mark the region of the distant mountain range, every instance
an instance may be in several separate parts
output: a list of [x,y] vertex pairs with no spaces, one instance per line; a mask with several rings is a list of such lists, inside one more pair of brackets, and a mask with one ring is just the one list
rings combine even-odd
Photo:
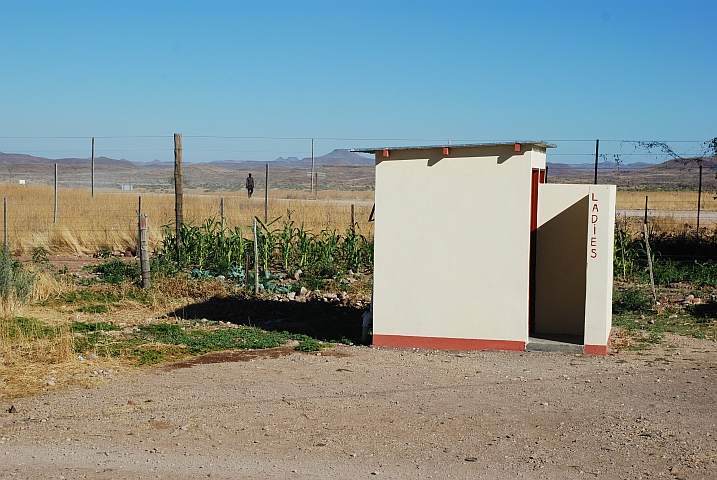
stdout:
[[[698,159],[693,158],[691,159],[673,159],[657,164],[642,162],[637,162],[629,164],[620,164],[613,162],[598,162],[598,173],[611,172],[627,172],[639,170],[645,173],[654,173],[678,170],[683,171],[692,167],[698,168]],[[572,173],[583,173],[595,171],[595,163],[572,164],[566,164],[547,162],[550,175],[568,175]],[[701,158],[703,170],[708,171],[717,169],[717,158],[713,157]]]
[[[230,170],[244,170],[248,168],[256,168],[257,164],[270,163],[273,168],[309,168],[311,164],[311,158],[300,159],[296,157],[280,157],[272,161],[230,160],[223,160],[200,163],[196,162],[184,161],[183,165],[207,165]],[[315,166],[340,165],[352,165],[373,166],[375,162],[373,158],[354,153],[346,149],[337,149],[325,155],[315,157],[314,162]],[[11,154],[0,152],[0,164],[43,164],[74,165],[86,165],[91,163],[91,158],[70,158],[52,159],[22,154]],[[174,168],[174,162],[156,160],[148,162],[134,162],[124,159],[113,159],[105,157],[95,157],[95,165],[109,167],[151,169]]]
[[[234,160],[220,160],[208,162],[198,162],[184,161],[184,165],[205,165],[232,170],[257,169],[257,164],[268,163],[274,168],[310,168],[312,158],[280,157],[272,161]],[[315,157],[314,164],[318,167],[333,165],[345,166],[349,165],[366,166],[373,166],[375,162],[373,157],[361,155],[345,149],[336,149],[325,155]],[[53,159],[22,154],[6,153],[0,152],[0,164],[30,164],[86,165],[91,162],[90,158],[69,158]],[[639,162],[627,164],[618,164],[614,162],[599,162],[598,167],[599,172],[613,172],[643,169],[665,169],[684,168],[691,160],[671,160],[658,164]],[[173,168],[173,161],[165,161],[155,160],[148,162],[136,162],[124,159],[114,159],[106,157],[95,157],[95,166],[101,166],[123,168],[158,169]],[[594,171],[595,163],[569,164],[548,162],[549,171],[551,175],[558,175],[590,171]],[[703,159],[703,165],[708,168],[713,168],[717,166],[714,158]]]
[[[263,177],[264,164],[270,164],[272,188],[305,189],[310,183],[307,170],[311,167],[311,158],[281,157],[270,162],[226,160],[203,163],[184,161],[184,176],[186,184],[192,188],[206,192],[227,191],[243,186],[244,177],[251,171],[260,184]],[[614,184],[623,189],[663,188],[668,189],[696,189],[699,182],[697,159],[678,159],[656,164],[643,163],[619,164],[612,162],[601,162],[598,166],[598,181],[602,184]],[[25,181],[29,184],[51,184],[55,181],[53,164],[58,163],[60,183],[65,187],[83,188],[91,183],[90,158],[74,158],[52,159],[22,154],[8,154],[0,152],[0,183]],[[165,192],[171,190],[173,183],[173,162],[164,161],[136,162],[97,156],[95,160],[95,182],[100,188],[113,189],[123,184],[130,184],[145,191]],[[338,149],[314,159],[318,175],[315,179],[324,188],[343,190],[373,189],[375,178],[374,158],[342,149]],[[566,164],[548,162],[548,182],[553,183],[593,183],[594,163]],[[717,193],[717,158],[701,158],[703,188]]]
[[[598,162],[598,170],[601,171],[607,170],[611,171],[626,170],[631,170],[655,166],[657,164],[642,162],[638,162],[627,164],[620,164],[613,162],[606,161],[606,162]],[[585,170],[594,171],[595,163],[567,164],[547,162],[547,164],[556,174],[560,169],[569,170]]]

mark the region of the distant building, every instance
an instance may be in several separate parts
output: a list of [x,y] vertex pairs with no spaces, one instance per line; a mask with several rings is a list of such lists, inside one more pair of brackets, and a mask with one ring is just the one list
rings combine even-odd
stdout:
[[121,186],[121,190],[126,191],[132,191],[133,189],[133,185],[131,184],[122,184]]
[[19,179],[19,184],[24,186],[25,184],[26,186],[26,180],[22,179],[20,181]]

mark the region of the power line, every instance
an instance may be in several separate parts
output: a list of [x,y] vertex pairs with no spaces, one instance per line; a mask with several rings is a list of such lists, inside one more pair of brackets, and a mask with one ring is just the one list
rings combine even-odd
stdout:
[[[428,142],[443,142],[448,140],[444,138],[373,138],[331,137],[269,136],[233,136],[211,135],[182,135],[187,138],[232,139],[286,140],[311,140],[311,138],[318,140],[347,141],[405,141]],[[677,143],[703,143],[708,140],[640,140],[618,139],[601,139],[601,141],[608,142],[622,142],[629,143],[652,142]],[[0,139],[91,139],[93,135],[79,136],[59,136],[0,136]],[[162,138],[171,138],[171,135],[119,135],[99,136],[95,135],[94,138],[103,139]],[[520,141],[515,138],[498,140],[492,139],[450,139],[454,142],[478,142],[483,143]],[[553,142],[588,142],[593,143],[595,139],[547,139],[544,141]]]

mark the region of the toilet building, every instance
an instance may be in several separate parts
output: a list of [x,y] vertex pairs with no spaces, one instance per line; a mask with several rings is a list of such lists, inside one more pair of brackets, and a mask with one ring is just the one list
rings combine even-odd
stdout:
[[375,154],[376,164],[373,323],[373,345],[382,346],[472,350],[493,349],[522,351],[538,338],[578,344],[585,353],[606,354],[611,324],[612,269],[615,187],[604,185],[563,185],[546,183],[546,150],[555,146],[545,142],[512,142],[462,145],[360,149],[353,151]]

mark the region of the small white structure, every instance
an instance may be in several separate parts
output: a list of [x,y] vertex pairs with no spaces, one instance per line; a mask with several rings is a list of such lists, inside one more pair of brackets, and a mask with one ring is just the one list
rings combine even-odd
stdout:
[[25,186],[26,184],[26,180],[22,179],[19,180],[19,185],[21,185]]
[[464,350],[477,349],[525,350],[532,337],[560,339],[569,338],[583,346],[584,353],[606,354],[611,324],[612,269],[615,186],[545,184],[546,149],[555,146],[544,142],[505,143],[368,149],[353,150],[376,155],[374,293],[373,300],[373,345]]
[[121,184],[121,190],[124,191],[132,191],[133,189],[133,184]]

